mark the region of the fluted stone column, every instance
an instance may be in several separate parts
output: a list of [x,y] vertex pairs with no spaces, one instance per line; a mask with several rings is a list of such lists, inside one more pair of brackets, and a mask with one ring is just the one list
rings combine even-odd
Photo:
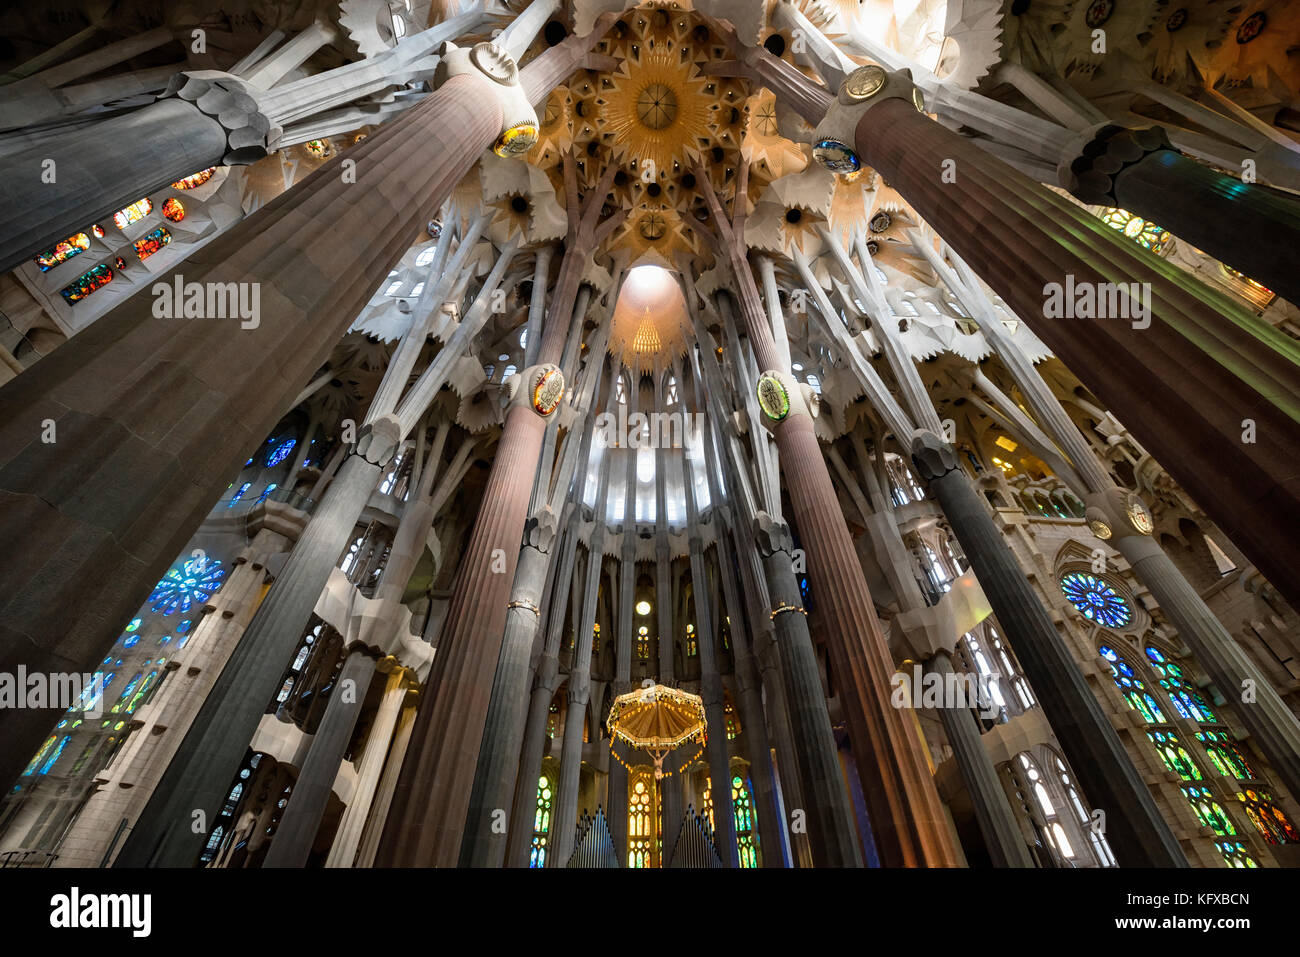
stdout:
[[418,698],[418,691],[409,688],[403,699],[403,704],[397,725],[394,731],[381,778],[373,800],[373,805],[365,826],[355,860],[355,867],[372,867],[378,851],[383,826],[400,778],[400,773],[408,751],[417,708],[413,702]]
[[736,841],[734,807],[731,795],[731,773],[726,732],[724,691],[717,661],[716,644],[718,633],[712,614],[710,589],[705,567],[699,510],[695,489],[695,475],[687,456],[683,454],[683,482],[685,493],[689,558],[701,670],[700,693],[706,713],[707,729],[705,759],[710,771],[715,845],[725,866],[739,868],[739,853]]
[[[20,663],[33,672],[93,672],[129,618],[220,496],[232,471],[259,445],[373,294],[374,284],[402,257],[412,238],[501,129],[491,80],[467,75],[453,78],[402,117],[378,130],[347,153],[357,164],[357,183],[343,182],[339,157],[196,252],[159,281],[255,283],[260,292],[261,316],[256,328],[241,329],[239,320],[155,318],[150,295],[129,299],[0,391],[0,537],[11,544],[0,561],[0,670],[14,672]],[[10,714],[0,746],[0,781],[14,779],[61,712],[25,710]],[[95,168],[130,168],[95,149]],[[55,422],[57,442],[40,442],[45,419]],[[330,242],[302,240],[325,233]]]
[[[1084,210],[1029,179],[915,110],[910,85],[901,74],[889,74],[881,91],[861,104],[842,91],[818,131],[852,143],[862,161],[879,172],[1097,397],[1120,419],[1293,605],[1300,606],[1300,538],[1274,516],[1300,514],[1300,478],[1293,465],[1300,457],[1300,374],[1300,346],[1237,303],[1126,239]],[[1118,317],[1045,318],[1045,289],[1086,284],[1103,289],[1133,282],[1149,285],[1150,325]],[[956,183],[944,182],[939,165],[948,159],[956,163]],[[1257,441],[1243,441],[1248,419]]]
[[1043,606],[1014,559],[981,500],[957,464],[953,450],[932,433],[918,432],[913,440],[912,456],[921,477],[930,484],[976,574],[998,620],[1012,637],[1017,655],[1050,723],[1093,806],[1106,811],[1107,839],[1122,866],[1185,867],[1188,863],[1150,793]]
[[[1150,534],[1135,527],[1127,511],[1138,497],[1119,488],[1090,444],[1083,437],[1029,359],[1009,337],[983,297],[975,293],[971,312],[1020,388],[1026,402],[1053,441],[1058,444],[1077,470],[1075,491],[1088,503],[1091,518],[1101,518],[1110,531],[1110,543],[1127,559],[1137,578],[1149,587],[1161,609],[1225,696],[1234,701],[1232,706],[1291,793],[1300,793],[1300,724],[1274,688]],[[941,275],[958,294],[969,300],[971,291],[953,279],[938,262]],[[987,391],[995,389],[987,378],[977,377],[977,385]]]
[[263,864],[267,868],[300,868],[306,865],[335,779],[365,701],[370,682],[375,672],[375,661],[364,649],[356,648],[349,653],[334,687],[303,764]]
[[[969,708],[941,708],[937,710],[972,803],[975,818],[995,867],[1032,867],[1033,863],[994,767],[983,745],[980,732]],[[927,662],[927,671],[938,675],[945,688],[950,686],[949,678],[955,674],[948,652],[940,651]]]
[[[533,408],[530,394],[514,402],[506,415],[506,422],[470,540],[465,549],[426,688],[426,698],[417,718],[400,784],[389,813],[377,862],[382,866],[452,866],[457,862],[494,675],[504,631],[508,596],[516,568],[527,503],[546,422]],[[520,393],[530,393],[536,367],[517,374],[525,383]]]
[[861,867],[863,862],[813,644],[794,571],[793,542],[789,527],[762,511],[755,522],[755,535],[772,604],[771,615],[781,667],[799,777],[806,807],[808,837],[816,867]]
[[[817,440],[807,405],[778,353],[748,261],[743,231],[748,208],[743,200],[728,215],[704,174],[696,176],[702,186],[734,283],[740,315],[760,369],[776,374],[789,396],[792,410],[776,421],[768,420],[779,449],[792,504],[794,522],[807,549],[813,586],[826,602],[827,620],[835,625],[827,640],[855,751],[860,755],[859,770],[873,807],[872,822],[888,863],[950,866],[960,859],[913,722],[888,705],[889,679],[893,669],[865,578]],[[748,183],[748,165],[742,164],[736,183],[736,194],[743,197]]]
[[408,689],[406,683],[407,672],[393,659],[385,659],[376,668],[382,672],[387,671],[387,677],[379,707],[368,732],[357,772],[356,788],[344,813],[325,863],[326,867],[352,867],[357,854],[399,717]]
[[529,862],[535,808],[536,784],[540,777],[549,708],[560,683],[558,654],[573,589],[581,505],[580,500],[572,504],[559,560],[552,603],[547,617],[545,642],[535,670],[523,740],[520,750],[520,765],[514,800],[506,862],[510,867],[527,867]]
[[209,823],[215,819],[254,732],[272,698],[332,568],[337,564],[363,504],[372,492],[396,446],[396,431],[390,418],[379,422],[385,428],[377,432],[364,429],[356,451],[345,461],[322,504],[312,518],[275,583],[248,626],[124,846],[115,867],[193,866],[206,840],[206,833],[191,830],[191,814],[195,809],[207,812]]
[[524,735],[527,700],[523,695],[533,640],[541,613],[539,606],[556,533],[556,518],[548,508],[530,517],[526,523],[508,610],[476,772],[460,855],[460,866],[500,867],[505,859],[508,832],[495,826],[499,813],[510,808],[519,767],[519,748]]

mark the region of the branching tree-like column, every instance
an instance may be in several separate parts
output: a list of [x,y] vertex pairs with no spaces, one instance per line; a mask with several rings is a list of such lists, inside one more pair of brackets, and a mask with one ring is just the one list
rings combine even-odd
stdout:
[[[919,113],[908,76],[871,67],[851,75],[817,132],[818,143],[833,142],[879,172],[1105,405],[1112,410],[1292,604],[1300,607],[1300,540],[1279,516],[1300,516],[1300,374],[1300,346],[1234,302],[1133,243],[1082,210]],[[1069,301],[1063,317],[1052,318],[1045,307],[1048,296],[1068,289],[1094,292],[1104,299],[1117,288],[1138,290],[1134,297],[1112,297],[1131,309],[1077,309]],[[1150,314],[1134,316],[1144,302]]]
[[[1160,607],[1218,687],[1224,693],[1291,794],[1300,793],[1300,724],[1277,692],[1153,538],[1151,516],[1140,496],[1119,487],[1018,344],[1010,337],[976,278],[959,262],[965,281],[959,279],[926,240],[917,233],[913,238],[939,276],[962,301],[1018,385],[1026,403],[1050,438],[1044,440],[1057,445],[1073,465],[1068,480],[1089,508],[1088,516],[1093,533],[1103,537],[1128,560],[1136,576],[1149,587]],[[976,380],[987,392],[994,387],[980,374]]]
[[[496,83],[478,72],[452,77],[410,113],[378,130],[347,153],[357,172],[355,184],[343,178],[340,156],[159,278],[160,283],[247,283],[259,292],[260,314],[256,327],[242,328],[239,319],[165,319],[153,315],[157,296],[141,293],[123,304],[0,391],[0,532],[10,545],[0,563],[0,670],[92,673],[129,618],[206,515],[233,473],[276,423],[434,211],[503,128]],[[57,718],[58,711],[22,710],[10,715],[0,747],[0,780],[12,782]],[[55,443],[40,441],[49,428],[57,430]],[[331,242],[306,242],[324,230]]]
[[785,399],[764,409],[780,450],[795,521],[808,554],[809,573],[815,592],[824,600],[832,630],[827,640],[865,793],[871,801],[872,821],[888,864],[954,866],[958,859],[949,826],[912,721],[889,703],[892,666],[869,591],[813,429],[812,418],[788,367],[782,367],[748,261],[743,238],[748,168],[743,162],[737,177],[735,213],[726,216],[704,170],[696,168],[718,234],[719,248],[729,264],[745,328],[765,379],[780,387],[772,397]]
[[[471,329],[488,318],[490,300],[515,254],[514,240],[503,250],[459,328],[395,411],[392,407],[400,390],[393,382],[405,384],[418,350],[413,344],[425,341],[425,319],[416,315],[392,359],[369,410],[354,454],[346,456],[325,498],[245,632],[143,812],[122,854],[131,862],[148,852],[147,864],[180,867],[194,862],[204,838],[185,823],[188,809],[202,809],[215,817],[281,675],[364,507],[396,449],[425,412]],[[294,832],[309,825],[299,811],[287,816],[291,825],[288,846],[300,849],[303,862],[312,837]],[[403,563],[398,541],[390,558],[395,572]],[[432,505],[415,499],[411,508],[428,509],[427,519],[432,519]],[[408,525],[406,535],[422,543],[428,523],[423,531],[413,532]],[[326,775],[321,765],[323,749],[311,768],[316,775]],[[279,851],[272,860],[295,859],[289,852]],[[307,816],[323,813],[323,806],[306,810]]]
[[[482,11],[471,11],[443,22],[379,56],[265,90],[240,77],[216,71],[181,73],[172,81],[171,94],[137,110],[76,123],[6,160],[6,175],[0,179],[0,271],[6,271],[65,236],[185,176],[216,165],[247,165],[277,149],[284,126],[359,97],[429,75],[434,67],[431,55],[440,44],[476,28],[484,18]],[[450,147],[461,129],[445,125],[440,132]],[[375,225],[396,221],[376,214]],[[413,191],[406,195],[421,197],[421,209],[428,194]],[[349,160],[360,160],[356,149],[348,151]]]
[[[576,473],[579,485],[585,482],[592,433],[585,415],[577,419],[578,436],[572,435],[557,483],[556,498],[544,503],[527,521],[508,610],[501,652],[497,663],[492,696],[478,758],[475,783],[461,851],[461,866],[501,867],[507,851],[507,831],[495,826],[498,812],[510,809],[515,792],[520,762],[520,746],[525,734],[528,698],[524,692],[529,678],[529,659],[542,613],[539,606],[549,569],[554,563],[558,530],[557,507]],[[603,375],[603,352],[594,354],[582,392],[588,405]],[[574,316],[574,336],[582,336],[583,316]],[[567,588],[567,582],[556,582],[554,587]]]

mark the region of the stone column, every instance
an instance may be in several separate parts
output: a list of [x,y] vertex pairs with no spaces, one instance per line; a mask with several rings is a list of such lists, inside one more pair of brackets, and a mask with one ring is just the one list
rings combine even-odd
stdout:
[[411,689],[406,692],[397,726],[393,734],[380,783],[375,795],[371,812],[367,820],[355,861],[355,867],[372,867],[377,854],[382,834],[383,824],[387,817],[409,746],[410,738],[414,724],[417,706],[414,702],[418,695],[417,690]]
[[506,416],[506,422],[470,540],[465,549],[426,688],[427,697],[412,734],[411,749],[385,828],[378,863],[382,866],[453,866],[457,863],[490,696],[504,631],[508,596],[517,564],[527,504],[547,419],[533,408],[532,388],[545,370],[536,366],[517,374],[519,386]]
[[[836,624],[827,641],[845,710],[864,788],[873,806],[873,824],[888,863],[952,866],[960,860],[914,725],[889,704],[889,681],[893,669],[865,578],[817,440],[807,404],[787,368],[782,368],[747,258],[744,233],[747,206],[742,200],[728,216],[702,171],[698,176],[734,282],[743,323],[768,387],[763,391],[772,400],[782,395],[786,409],[771,408],[763,424],[771,428],[779,447],[799,535],[807,550],[813,587],[826,602],[827,620]],[[735,194],[743,197],[748,183],[748,166],[741,164]]]
[[356,789],[344,813],[325,863],[326,867],[352,867],[356,856],[390,747],[403,702],[407,695],[406,670],[396,663],[396,659],[384,659],[376,667],[382,672],[387,671],[387,679],[379,707],[368,733],[357,771]]
[[[974,809],[975,818],[995,867],[1034,867],[1033,863],[994,767],[982,743],[981,734],[969,709],[941,707],[937,710]],[[949,654],[940,650],[927,663],[927,671],[938,675],[945,688],[950,686],[949,678],[955,674]]]
[[715,844],[725,866],[735,868],[740,865],[736,838],[733,802],[731,798],[731,777],[724,707],[724,691],[717,663],[716,646],[718,635],[712,615],[709,585],[705,569],[700,518],[694,483],[695,475],[685,451],[682,457],[690,567],[701,671],[700,692],[705,707],[707,726],[705,757],[710,772]]
[[1300,240],[1300,204],[1294,195],[1263,185],[1254,185],[1189,158],[1172,147],[1164,130],[1157,126],[1139,130],[1107,124],[1095,130],[1074,159],[1062,164],[1061,183],[1080,200],[1089,204],[1119,207],[1155,222],[1183,240],[1235,268],[1292,303],[1300,302],[1300,279],[1295,268],[1295,246]]
[[[12,544],[0,564],[0,670],[93,672],[127,620],[209,511],[235,470],[262,441],[370,298],[375,284],[401,258],[411,239],[502,128],[492,81],[480,76],[454,76],[403,117],[381,128],[347,153],[359,170],[356,184],[343,182],[338,156],[301,183],[203,247],[159,282],[245,282],[258,292],[261,311],[256,325],[236,319],[167,319],[153,316],[155,297],[141,295],[126,301],[0,392],[0,532]],[[0,749],[0,780],[13,780],[40,744],[58,714],[27,709],[10,717]],[[125,155],[116,162],[97,147],[88,150],[96,169],[130,169],[133,163]],[[309,242],[300,254],[285,254],[303,244],[304,231],[334,236],[330,243]],[[38,442],[46,419],[54,420],[58,442]],[[98,195],[89,179],[70,195]],[[139,135],[120,139],[139,150]]]
[[932,433],[918,432],[912,442],[912,456],[920,475],[930,484],[1000,623],[1012,637],[1016,653],[1048,719],[1092,804],[1107,813],[1107,838],[1122,866],[1179,867],[1188,866],[1175,838],[1084,677],[989,516],[985,506],[957,464],[953,450]]
[[548,507],[527,519],[507,613],[503,638],[482,739],[460,854],[460,866],[499,867],[505,862],[507,830],[495,828],[498,813],[509,810],[515,792],[521,744],[525,729],[527,698],[522,694],[527,682],[529,659],[541,612],[539,606],[556,533],[556,518]]
[[375,660],[362,648],[355,648],[348,655],[338,679],[331,691],[327,706],[312,740],[309,752],[300,770],[290,798],[263,863],[266,868],[301,868],[306,866],[331,790],[366,698],[370,682],[375,672]]
[[529,863],[536,795],[536,783],[539,779],[549,708],[559,684],[558,652],[563,633],[573,586],[584,476],[579,482],[576,501],[569,506],[570,511],[558,565],[552,604],[547,616],[545,643],[535,671],[523,741],[520,751],[520,761],[506,862],[510,867],[526,867]]
[[[1088,503],[1090,520],[1100,518],[1111,544],[1128,560],[1136,576],[1148,586],[1162,609],[1215,683],[1230,700],[1237,696],[1233,706],[1291,793],[1300,793],[1300,724],[1273,687],[1156,542],[1150,537],[1149,526],[1136,527],[1131,514],[1146,515],[1146,507],[1137,495],[1120,489],[1032,364],[1005,331],[981,291],[954,280],[938,259],[934,260],[942,278],[960,295],[1020,388],[1027,403],[1051,438],[1075,465],[1076,492]],[[1250,686],[1254,699],[1246,704],[1237,693]],[[976,380],[986,392],[993,388],[986,378]]]
[[[1293,604],[1300,607],[1300,539],[1273,516],[1300,513],[1300,483],[1293,466],[1300,456],[1295,420],[1300,414],[1300,352],[1295,343],[1232,300],[1152,256],[1086,212],[919,113],[912,103],[912,87],[901,74],[861,74],[856,89],[880,88],[864,101],[843,90],[816,135],[849,144],[863,163],[877,170],[1119,419]],[[1107,289],[1134,282],[1150,290],[1148,319],[1078,316],[1062,322],[1048,317],[1052,290]],[[957,183],[943,183],[939,166],[942,160],[956,161]],[[1242,442],[1246,419],[1253,423],[1258,441]],[[1086,259],[1075,251],[1087,247]]]
[[[430,55],[444,41],[475,28],[485,16],[479,10],[451,18],[380,55],[265,91],[239,77],[213,70],[177,74],[168,90],[176,94],[120,116],[77,124],[11,156],[6,166],[17,175],[7,175],[0,187],[0,269],[4,272],[63,237],[189,174],[216,165],[248,164],[266,156],[276,147],[284,126],[353,99],[419,78],[428,79]],[[79,63],[101,57],[99,51],[52,69],[51,74],[66,72]],[[460,137],[463,129],[453,120],[443,127],[442,136]],[[500,101],[500,90],[482,89],[478,102]],[[47,160],[54,160],[56,177],[49,183],[44,179]],[[376,214],[374,224],[392,226],[400,220]],[[491,109],[479,111],[478,122],[491,124]],[[348,150],[348,159],[362,164],[357,148]],[[338,158],[327,166],[337,180]],[[401,196],[427,196],[426,192],[412,191]],[[540,81],[541,68],[527,78]],[[316,221],[317,229],[329,221]]]
[[808,821],[807,832],[815,867],[861,867],[863,862],[816,657],[794,570],[793,543],[788,525],[760,511],[755,522],[755,533],[771,602],[770,615],[775,632],[798,773]]
[[391,418],[377,423],[388,428],[376,432],[365,426],[356,452],[347,459],[222,672],[119,855],[115,867],[193,866],[206,839],[205,833],[191,830],[191,812],[200,808],[215,818],[245,751],[277,687],[332,568],[336,565],[364,504],[377,483],[398,442]]

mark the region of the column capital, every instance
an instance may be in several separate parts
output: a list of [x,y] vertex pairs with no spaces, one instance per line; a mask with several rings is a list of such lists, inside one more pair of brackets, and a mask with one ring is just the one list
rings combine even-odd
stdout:
[[1085,495],[1086,516],[1090,529],[1096,537],[1115,546],[1115,541],[1128,537],[1149,538],[1154,528],[1154,522],[1149,508],[1138,494],[1113,485],[1105,490]]
[[548,554],[558,535],[558,518],[547,503],[526,520],[523,539],[525,546],[533,548],[543,554]]
[[501,387],[503,405],[508,409],[515,406],[526,406],[543,419],[549,418],[559,407],[565,395],[565,378],[559,366],[552,364],[544,364],[530,367],[506,380]]
[[191,103],[201,112],[217,121],[227,132],[227,151],[222,160],[223,165],[249,165],[269,155],[276,147],[284,131],[268,113],[264,105],[265,93],[239,77],[220,71],[188,71],[179,73],[170,80],[160,99],[174,97]]
[[913,104],[918,111],[924,112],[924,99],[920,90],[914,83],[909,69],[889,71],[880,66],[873,64],[859,67],[847,76],[821,122],[817,125],[812,142],[814,158],[832,173],[845,174],[857,172],[862,165],[854,144],[858,125],[868,110],[884,100],[902,99]]
[[1115,183],[1124,170],[1140,162],[1153,152],[1174,149],[1163,127],[1155,126],[1142,129],[1133,129],[1109,123],[1096,126],[1084,132],[1076,142],[1069,155],[1064,157],[1058,169],[1060,184],[1082,202],[1095,205],[1120,206],[1115,194]]
[[788,524],[774,517],[765,511],[760,511],[755,514],[754,525],[754,533],[759,550],[764,557],[770,557],[779,552],[791,553],[793,549],[793,537]]
[[435,70],[433,85],[435,89],[454,76],[477,74],[493,82],[484,91],[484,95],[495,97],[500,107],[502,116],[501,132],[491,150],[504,157],[519,156],[532,148],[537,142],[539,130],[538,118],[521,83],[517,63],[505,49],[490,42],[481,42],[468,49],[457,46],[448,40],[440,49],[441,58]]
[[402,441],[402,429],[397,419],[391,415],[386,415],[362,426],[353,454],[359,456],[368,462],[381,468],[389,463]]
[[921,477],[928,481],[934,481],[959,468],[955,451],[952,446],[934,433],[927,430],[918,430],[912,435],[911,446],[912,458]]

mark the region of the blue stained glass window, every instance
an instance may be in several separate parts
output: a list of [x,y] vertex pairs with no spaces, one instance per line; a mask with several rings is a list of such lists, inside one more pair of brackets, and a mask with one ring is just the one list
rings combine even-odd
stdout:
[[192,558],[180,568],[172,568],[155,588],[149,599],[153,611],[168,615],[178,612],[186,613],[197,603],[202,604],[220,587],[226,574],[219,560]]
[[252,482],[246,482],[239,487],[233,495],[227,507],[234,507],[242,498],[251,486]]
[[134,632],[140,627],[142,619],[137,617],[131,621],[125,629],[126,632]]
[[175,630],[177,634],[186,634],[192,629],[192,620],[186,619],[179,622],[176,627]]
[[1125,627],[1133,620],[1133,614],[1126,600],[1117,593],[1113,587],[1098,577],[1083,572],[1070,572],[1061,577],[1060,586],[1064,595],[1085,618],[1103,626],[1113,628]]
[[124,648],[130,648],[139,643],[140,639],[139,635],[132,635],[124,639],[123,644]]
[[273,467],[284,461],[292,452],[296,444],[296,439],[290,439],[274,445],[267,455],[266,463],[267,467]]
[[55,750],[41,767],[38,774],[43,775],[48,773],[61,755],[71,737],[70,735],[63,736]]
[[276,483],[271,483],[265,488],[256,500],[254,504],[262,504],[278,486]]

